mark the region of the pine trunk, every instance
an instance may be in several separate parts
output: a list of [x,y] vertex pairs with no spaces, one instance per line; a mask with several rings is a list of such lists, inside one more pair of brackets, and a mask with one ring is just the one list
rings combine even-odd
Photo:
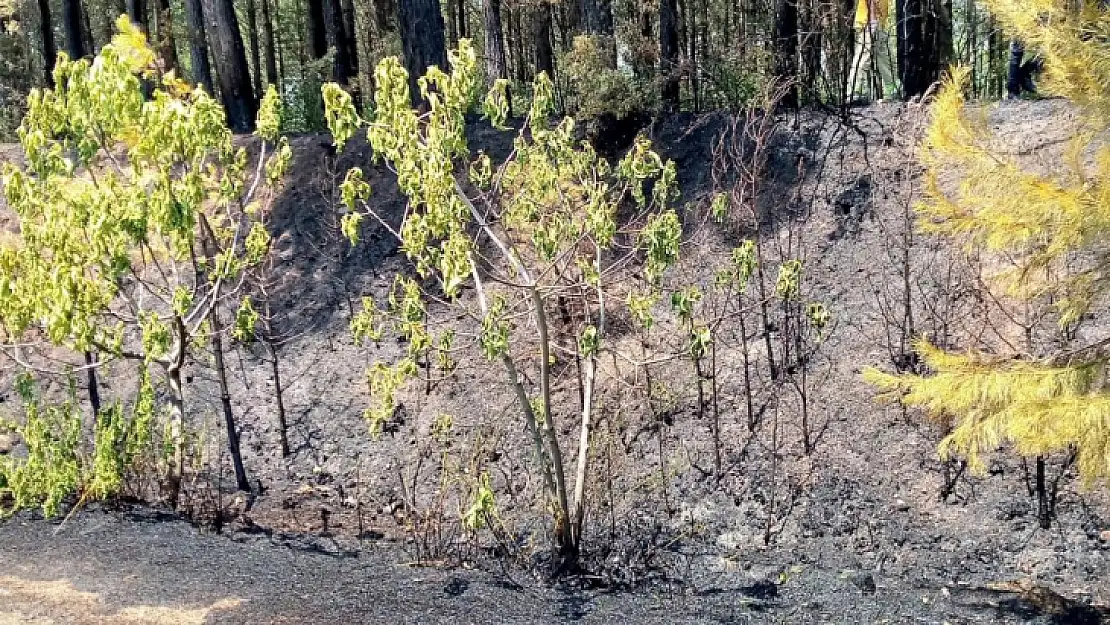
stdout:
[[229,127],[236,132],[249,132],[253,130],[257,111],[257,102],[254,98],[244,46],[234,7],[233,0],[203,0],[204,12],[209,31],[212,35],[212,49],[220,84],[221,97],[226,111]]
[[63,29],[65,36],[66,51],[70,58],[76,60],[84,57],[87,53],[83,36],[81,0],[61,0]]
[[665,108],[672,112],[676,111],[680,108],[679,63],[678,0],[660,0],[659,9],[660,63],[660,71],[662,79],[661,97]]
[[398,4],[398,18],[405,66],[409,75],[410,96],[414,105],[419,105],[422,100],[417,80],[424,75],[429,66],[437,66],[446,71],[448,69],[445,44],[445,24],[438,0],[401,0]]
[[356,12],[354,4],[354,0],[342,0],[342,8],[344,29],[348,50],[347,55],[352,77],[358,75],[359,71],[359,60],[358,41],[356,19]]
[[186,15],[186,22],[189,30],[191,71],[194,84],[199,84],[213,97],[216,93],[212,77],[212,72],[210,64],[204,12],[201,0],[184,0]]
[[45,82],[48,86],[53,87],[53,70],[56,64],[57,56],[57,51],[54,37],[52,20],[49,2],[48,0],[38,0],[37,4],[38,6],[40,25],[40,35],[42,42],[42,49],[44,60],[44,66]]

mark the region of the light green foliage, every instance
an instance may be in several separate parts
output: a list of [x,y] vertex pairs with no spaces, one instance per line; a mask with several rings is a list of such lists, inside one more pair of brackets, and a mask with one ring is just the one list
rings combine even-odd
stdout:
[[[177,372],[191,348],[208,337],[208,315],[220,301],[232,301],[246,271],[260,263],[269,251],[270,237],[264,223],[272,191],[260,174],[275,182],[288,166],[292,154],[283,139],[271,153],[282,119],[279,99],[273,89],[266,94],[259,114],[260,162],[252,166],[246,149],[235,145],[220,102],[168,74],[161,75],[143,33],[122,16],[116,37],[93,59],[71,60],[62,55],[53,73],[58,88],[32,91],[19,133],[26,164],[3,166],[4,193],[18,221],[18,235],[0,243],[0,324],[5,341],[42,341],[77,352],[96,351],[102,363],[125,356],[144,366],[141,394],[134,418],[142,434],[123,439],[128,427],[118,405],[104,411],[96,425],[96,445],[88,464],[87,496],[105,497],[118,489],[123,469],[149,438],[155,414],[152,383],[144,369],[149,364]],[[51,452],[20,469],[24,484],[41,480],[73,490],[79,483],[70,478],[72,460],[56,446],[68,438],[40,433],[60,430],[72,407],[34,409],[25,425]],[[252,310],[246,301],[232,328],[238,339],[253,329]],[[183,448],[183,412],[177,410],[169,444]],[[50,507],[56,511],[57,497],[50,495]],[[144,96],[144,81],[153,88]]]
[[259,314],[254,308],[252,300],[249,296],[243,299],[236,313],[232,329],[232,337],[237,341],[244,343],[248,343],[254,340],[256,333],[256,328],[259,318]]
[[780,299],[788,301],[796,298],[799,292],[800,286],[802,267],[802,261],[795,259],[785,261],[781,264],[776,281],[775,292]]

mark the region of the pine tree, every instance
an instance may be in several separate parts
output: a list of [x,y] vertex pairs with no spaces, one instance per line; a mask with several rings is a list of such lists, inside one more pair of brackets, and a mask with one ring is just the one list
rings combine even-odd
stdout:
[[922,407],[952,429],[940,447],[942,455],[963,454],[973,469],[984,470],[983,456],[1006,444],[1023,457],[1039,459],[1060,452],[1076,454],[1080,474],[1087,483],[1110,477],[1110,339],[1083,325],[1093,307],[1104,303],[1110,293],[1110,255],[1102,244],[1110,234],[1110,155],[1102,148],[1091,166],[1082,158],[1094,135],[1110,126],[1110,43],[1092,33],[1107,32],[1110,14],[1090,4],[1078,13],[1064,0],[1025,3],[1014,0],[990,0],[988,4],[1004,25],[1029,46],[1040,51],[1044,59],[1043,89],[1076,102],[1085,114],[1071,151],[1066,175],[1046,175],[1025,170],[1011,157],[993,149],[988,122],[966,109],[963,93],[969,71],[957,70],[939,94],[925,141],[927,201],[919,208],[921,229],[955,239],[1007,269],[991,274],[986,286],[1012,319],[1031,308],[1042,310],[1058,323],[1057,340],[1013,342],[1014,347],[992,346],[977,352],[947,353],[923,340],[917,346],[928,374],[891,375],[869,369],[864,376],[908,405]]

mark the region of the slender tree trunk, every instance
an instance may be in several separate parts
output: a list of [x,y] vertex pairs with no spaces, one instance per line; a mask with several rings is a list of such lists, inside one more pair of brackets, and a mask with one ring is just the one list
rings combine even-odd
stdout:
[[236,476],[237,486],[240,491],[250,492],[250,487],[240,450],[240,440],[235,421],[231,401],[224,355],[222,335],[223,327],[218,308],[213,305],[210,315],[210,321],[213,333],[212,342],[220,390],[221,405],[227,432],[229,451]]
[[680,106],[680,91],[678,71],[679,63],[678,0],[660,0],[659,9],[660,63],[660,71],[662,78],[661,96],[665,109],[673,112],[678,110]]
[[554,59],[554,54],[552,44],[552,22],[550,5],[543,1],[535,10],[534,17],[534,39],[536,58],[536,73],[546,72],[549,78],[555,79]]
[[176,70],[179,64],[173,28],[173,15],[170,0],[157,0],[154,18],[154,25],[157,41],[156,46],[166,71]]
[[776,78],[793,83],[792,87],[782,99],[781,104],[788,108],[796,107],[798,103],[797,88],[796,84],[797,80],[798,12],[797,0],[777,0],[774,29],[774,71]]
[[233,0],[203,0],[204,12],[212,37],[213,54],[220,83],[220,90],[230,129],[236,132],[248,132],[254,129],[257,106],[252,90],[246,55],[238,22],[234,8]]
[[88,7],[85,3],[81,3],[81,10],[82,34],[85,49],[90,54],[95,54],[97,50],[95,39],[94,39]]
[[166,471],[167,498],[172,508],[176,509],[179,501],[185,465],[185,407],[181,371],[184,365],[187,349],[184,323],[180,317],[175,316],[173,320],[175,339],[171,357],[165,368],[169,390],[170,418],[169,436],[174,455],[168,460]]
[[405,66],[409,75],[410,96],[415,106],[421,104],[422,100],[418,85],[418,79],[424,75],[429,66],[437,66],[447,71],[447,60],[445,44],[445,25],[438,0],[400,0],[398,4],[398,18]]
[[193,83],[201,85],[211,96],[216,96],[209,57],[209,53],[204,12],[201,0],[184,0],[190,43],[190,51],[191,71]]
[[270,0],[261,0],[262,22],[261,26],[262,30],[262,38],[263,52],[265,63],[266,80],[268,84],[278,87],[279,83],[279,77],[274,32],[274,25],[270,11]]
[[393,32],[396,26],[394,20],[397,10],[394,0],[374,0],[374,16],[377,32],[380,33]]
[[252,79],[255,95],[260,98],[264,92],[264,85],[262,81],[260,39],[259,34],[257,14],[257,0],[247,0],[246,12],[248,23],[247,27],[250,53],[250,58],[252,74]]
[[275,388],[274,393],[276,404],[282,458],[290,456],[290,449],[288,439],[288,431],[287,418],[283,395],[283,387],[280,372],[280,362],[277,345],[277,338],[273,331],[270,302],[267,297],[264,306],[263,328],[264,334],[263,339],[270,356],[271,371],[274,379]]
[[57,59],[57,51],[54,36],[49,0],[37,0],[40,23],[40,35],[42,42],[42,48],[44,60],[44,78],[47,85],[53,88],[53,72]]
[[930,66],[930,50],[927,49],[926,42],[930,40],[926,33],[929,21],[924,14],[925,0],[897,0],[898,20],[897,40],[898,44],[898,64],[904,96],[908,98],[924,94],[933,81],[929,78],[934,72]]
[[99,391],[99,387],[96,370],[96,359],[94,355],[91,351],[85,351],[84,356],[86,366],[89,400],[94,420],[98,419],[101,411],[101,401]]
[[62,19],[65,36],[66,50],[71,59],[79,59],[85,57],[87,53],[83,36],[82,13],[80,0],[62,0]]

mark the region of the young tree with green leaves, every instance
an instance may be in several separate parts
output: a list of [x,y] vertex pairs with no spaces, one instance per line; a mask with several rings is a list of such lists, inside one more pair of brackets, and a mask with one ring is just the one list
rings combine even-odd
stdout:
[[[58,88],[33,92],[19,134],[26,160],[25,166],[5,165],[3,179],[7,200],[18,217],[19,237],[0,247],[0,318],[7,350],[31,370],[38,368],[25,356],[28,346],[38,340],[79,354],[95,349],[103,362],[123,358],[137,363],[144,377],[152,366],[162,370],[168,391],[166,483],[168,499],[176,503],[185,466],[186,406],[181,373],[192,353],[216,336],[219,310],[238,307],[246,271],[265,256],[270,238],[265,226],[266,208],[290,158],[288,144],[278,141],[280,103],[272,88],[264,99],[258,122],[261,147],[256,163],[250,165],[246,149],[234,145],[222,106],[201,89],[193,89],[171,76],[157,76],[155,59],[141,31],[121,17],[118,36],[93,61],[61,58],[55,72]],[[246,486],[245,473],[235,449],[237,433],[228,414],[228,432],[241,488]],[[159,83],[148,98],[144,98],[141,77]]]
[[[574,120],[549,121],[554,111],[552,83],[544,73],[537,78],[527,122],[515,142],[512,157],[497,166],[485,154],[471,155],[462,129],[478,80],[475,53],[466,39],[450,55],[451,74],[433,67],[418,82],[430,109],[422,113],[411,108],[407,73],[396,58],[387,58],[376,68],[376,117],[361,119],[348,95],[336,85],[324,86],[328,122],[340,150],[359,127],[366,127],[371,145],[397,173],[400,187],[410,200],[402,222],[391,223],[367,202],[370,190],[360,169],[350,169],[341,188],[345,207],[342,230],[355,242],[366,216],[397,238],[416,275],[398,275],[386,308],[369,299],[352,324],[359,339],[381,340],[388,322],[408,343],[408,355],[395,364],[377,363],[369,373],[373,405],[366,413],[373,431],[393,414],[397,393],[431,355],[463,348],[454,345],[456,336],[474,336],[473,345],[492,363],[499,363],[516,397],[519,416],[529,434],[546,501],[553,514],[555,551],[562,566],[574,566],[582,544],[587,506],[586,488],[599,381],[598,356],[616,349],[609,336],[609,320],[615,309],[631,305],[636,318],[650,324],[664,271],[678,260],[682,230],[678,215],[666,206],[677,196],[674,163],[664,162],[642,138],[615,168],[574,137]],[[563,357],[582,361],[581,410],[572,415],[556,404],[553,369]],[[565,338],[550,323],[554,300],[570,298],[583,313]],[[569,471],[557,422],[573,417],[579,430],[576,472]],[[506,81],[499,80],[485,101],[484,112],[500,127],[507,111]],[[427,302],[442,302],[462,326],[435,318]],[[469,172],[468,183],[455,177],[460,170]],[[650,195],[644,191],[647,181],[655,181]]]

